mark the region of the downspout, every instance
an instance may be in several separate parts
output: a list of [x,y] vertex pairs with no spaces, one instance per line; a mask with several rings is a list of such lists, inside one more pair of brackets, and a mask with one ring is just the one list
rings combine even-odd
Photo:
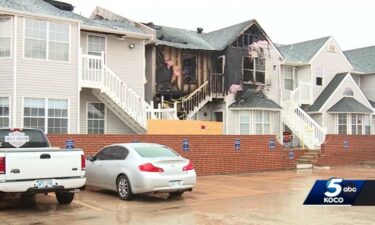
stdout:
[[78,82],[77,99],[77,134],[80,134],[80,124],[81,120],[80,116],[81,98],[80,100],[81,84],[82,68],[82,64],[81,53],[82,55],[81,46],[81,32],[80,23],[78,23],[77,28],[77,33],[78,31],[77,37],[78,35],[77,48],[77,55],[78,59],[77,70],[78,79],[77,77]]
[[13,30],[14,35],[13,39],[14,51],[13,55],[14,59],[13,64],[13,74],[14,72],[13,81],[13,100],[12,124],[13,127],[17,127],[16,121],[17,107],[17,53],[18,55],[17,49],[17,45],[18,39],[17,41],[18,23],[18,17],[16,16],[14,16],[14,32]]

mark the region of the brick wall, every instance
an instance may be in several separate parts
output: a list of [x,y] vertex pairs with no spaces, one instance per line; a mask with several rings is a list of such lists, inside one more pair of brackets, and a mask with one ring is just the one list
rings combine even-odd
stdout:
[[[326,140],[321,149],[322,150],[321,155],[317,158],[316,165],[326,165],[330,166],[339,165],[345,165],[354,164],[358,163],[362,161],[375,161],[375,136],[371,135],[352,135],[348,136],[344,135],[327,135]],[[344,140],[346,140],[347,148],[344,148]]]
[[[130,142],[136,140],[143,142],[156,143],[167,145],[175,150],[184,157],[188,158],[193,161],[198,175],[232,174],[259,171],[290,169],[295,168],[295,160],[299,158],[304,152],[300,150],[295,151],[295,156],[293,160],[288,157],[289,151],[283,150],[282,146],[275,141],[275,150],[269,150],[269,139],[276,140],[275,136],[238,136],[208,135],[204,136],[184,135],[49,135],[52,146],[65,147],[65,141],[71,139],[75,141],[75,147],[83,149],[86,154],[93,154],[103,147],[109,144]],[[190,150],[184,153],[182,143],[184,139],[189,139]],[[240,139],[240,150],[236,151],[234,147],[234,139]]]

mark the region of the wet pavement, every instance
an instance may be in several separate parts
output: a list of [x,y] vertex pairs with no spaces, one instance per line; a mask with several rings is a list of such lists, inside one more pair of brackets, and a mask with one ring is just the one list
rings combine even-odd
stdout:
[[168,198],[167,194],[137,196],[134,200],[129,202],[119,200],[116,193],[92,188],[79,192],[73,204],[66,206],[58,205],[53,195],[39,195],[34,199],[30,199],[26,201],[14,200],[1,204],[0,213],[0,224],[26,224],[41,225],[45,224],[66,225],[70,224],[85,225],[135,224],[146,225],[150,224],[173,225],[179,224],[186,225],[200,224],[209,225],[222,225],[226,224],[245,225],[289,225],[312,224],[337,225],[348,224],[352,225],[375,224],[375,207],[321,206],[302,206],[304,201],[316,179],[327,179],[331,177],[338,177],[348,179],[375,179],[375,168],[368,168],[356,166],[336,167],[329,170],[289,171],[198,177],[198,185],[192,193],[185,193],[183,197]]

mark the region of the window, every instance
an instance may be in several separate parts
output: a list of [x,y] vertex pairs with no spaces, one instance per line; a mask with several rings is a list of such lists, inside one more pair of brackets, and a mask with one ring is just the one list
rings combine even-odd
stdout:
[[362,133],[363,120],[363,116],[359,114],[351,114],[351,120],[352,134],[355,135],[361,135]]
[[0,16],[0,57],[10,57],[11,55],[12,31],[13,33],[12,17],[8,16]]
[[347,132],[347,114],[343,113],[339,113],[338,116],[338,133],[341,134],[345,134],[346,136]]
[[285,67],[285,71],[284,84],[285,87],[283,87],[287,90],[293,90],[293,69],[294,71],[293,67]]
[[105,45],[105,37],[90,35],[88,35],[88,54],[93,55],[100,56],[104,51],[104,54],[106,50]]
[[24,127],[27,128],[38,128],[44,130],[42,131],[46,131],[45,126],[46,111],[45,110],[46,105],[45,104],[45,99],[39,98],[25,98],[24,101]]
[[0,128],[8,128],[9,126],[9,98],[5,97],[0,97]]
[[162,146],[153,146],[151,147],[136,147],[134,148],[137,153],[143,158],[167,158],[172,157],[172,158],[180,156],[177,153],[166,147]]
[[271,113],[268,111],[261,111],[257,110],[256,112],[255,110],[255,126],[256,128],[255,133],[258,134],[262,135],[265,134],[271,134],[271,124],[270,126],[271,120]]
[[250,134],[250,121],[249,112],[247,111],[239,111],[240,123],[240,134],[242,135],[246,135]]
[[123,160],[127,157],[128,153],[128,150],[122,147],[118,146],[111,146],[103,149],[98,153],[96,154],[95,159],[98,160]]
[[25,57],[28,58],[51,60],[62,61],[69,61],[69,56],[70,52],[69,48],[70,44],[70,28],[68,24],[56,23],[33,19],[25,19]]
[[105,105],[102,103],[89,103],[88,106],[88,134],[104,134],[105,128]]
[[64,134],[68,132],[68,104],[67,100],[49,99],[48,102],[48,133],[60,134]]
[[221,56],[217,58],[216,57],[215,64],[215,73],[222,74],[224,74],[225,64],[225,56],[223,56],[225,55]]
[[323,78],[321,77],[316,77],[316,85],[321,86],[323,85]]
[[49,59],[52,60],[65,61],[69,61],[69,26],[65,24],[54,23],[50,23],[49,26]]
[[243,82],[260,83],[265,83],[265,61],[257,58],[252,60],[250,57],[244,57],[243,60]]
[[109,154],[111,147],[107,147],[103,149],[95,155],[95,159],[98,160],[109,160],[110,157]]
[[371,130],[370,117],[369,115],[364,115],[364,121],[365,131],[365,135],[369,135],[371,134]]
[[197,58],[195,55],[189,54],[183,54],[183,60],[182,64],[183,64],[182,72],[184,80],[184,82],[188,83],[196,83],[197,81]]
[[68,100],[51,99],[37,98],[24,98],[24,127],[29,128],[38,128],[51,134],[64,134],[68,133]]

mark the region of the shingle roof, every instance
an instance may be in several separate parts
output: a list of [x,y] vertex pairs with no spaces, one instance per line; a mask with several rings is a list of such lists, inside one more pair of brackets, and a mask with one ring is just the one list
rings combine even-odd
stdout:
[[353,98],[351,97],[344,97],[333,106],[328,110],[328,112],[333,113],[372,113],[373,111],[365,106],[364,105]]
[[156,25],[157,26],[153,25],[157,32],[157,39],[154,44],[164,45],[179,48],[188,49],[211,50],[224,50],[227,46],[231,44],[237,39],[241,32],[256,22],[255,20],[250,20],[244,22],[214,31],[208,33],[204,33],[200,34],[195,31]]
[[0,0],[0,7],[8,8],[10,9],[28,12],[38,14],[44,15],[64,18],[77,20],[81,22],[82,24],[95,27],[102,28],[112,29],[118,31],[124,31],[140,33],[145,33],[140,29],[139,29],[133,24],[114,21],[102,20],[92,20],[79,15],[72,12],[68,11],[61,10],[42,0]]
[[266,96],[264,94],[262,91],[256,91],[256,87],[251,85],[243,85],[243,90],[244,90],[240,100],[230,105],[229,108],[235,109],[248,108],[270,109],[278,110],[282,109],[279,105],[272,100]]
[[315,101],[308,109],[307,111],[310,112],[318,112],[331,95],[336,89],[343,80],[346,77],[347,73],[339,73],[341,74],[337,74],[326,87],[320,95]]
[[370,103],[373,108],[375,108],[375,102],[370,100],[369,101]]
[[279,45],[278,48],[279,50],[285,58],[286,61],[293,62],[299,62],[308,63],[313,57],[323,46],[330,38],[331,37],[324,37],[322,38],[316,39],[303,42],[286,45]]
[[344,52],[345,55],[349,61],[353,66],[355,71],[368,73],[375,72],[375,46],[372,46],[368,47],[356,49],[345,51]]

